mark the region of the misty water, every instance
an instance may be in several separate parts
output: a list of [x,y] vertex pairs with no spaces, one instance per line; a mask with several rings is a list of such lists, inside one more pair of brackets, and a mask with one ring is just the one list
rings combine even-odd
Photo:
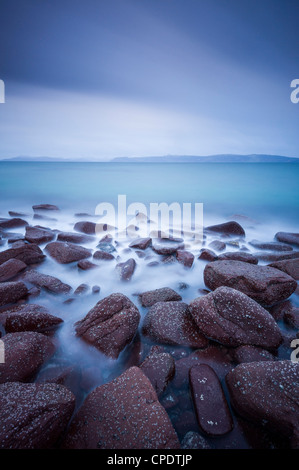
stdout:
[[[199,203],[203,203],[203,226],[235,219],[245,228],[246,240],[229,240],[227,251],[246,249],[253,254],[256,250],[249,242],[254,239],[265,241],[274,241],[274,235],[279,231],[299,232],[299,199],[298,186],[299,164],[176,164],[60,163],[0,163],[0,217],[8,218],[8,211],[24,212],[23,218],[31,225],[39,225],[60,231],[71,232],[76,222],[86,220],[100,223],[102,219],[94,215],[98,203],[109,202],[117,209],[118,195],[125,195],[128,205],[135,202],[143,203],[149,212],[150,203]],[[92,388],[107,382],[121,373],[125,368],[138,362],[150,350],[151,342],[143,337],[141,331],[142,321],[147,310],[141,306],[137,294],[162,287],[170,287],[180,293],[184,302],[188,303],[200,295],[199,289],[204,289],[203,272],[206,262],[196,259],[203,244],[190,235],[185,236],[185,248],[196,256],[191,270],[176,262],[152,266],[148,264],[161,259],[150,247],[145,250],[143,258],[136,250],[128,248],[129,243],[140,235],[141,222],[139,229],[126,238],[118,238],[118,228],[111,232],[114,238],[115,261],[94,261],[100,268],[86,271],[78,270],[77,263],[59,264],[49,256],[34,269],[58,278],[75,289],[84,282],[90,289],[83,295],[53,295],[43,289],[37,298],[31,297],[28,302],[46,306],[49,312],[62,318],[64,322],[55,333],[58,346],[57,352],[40,372],[57,365],[70,366],[89,374],[90,386],[77,393],[77,408]],[[115,292],[120,292],[128,296],[138,306],[141,316],[139,333],[133,344],[128,346],[115,361],[110,359],[75,336],[74,323],[83,318],[98,301]],[[130,282],[121,281],[114,266],[133,257],[138,265]],[[234,435],[215,440],[213,446],[249,447],[246,438]],[[56,204],[61,210],[45,214],[45,219],[33,219],[32,205],[43,203]],[[81,244],[93,251],[105,233],[98,233],[90,243]],[[209,234],[204,241],[205,246],[221,236]],[[279,357],[285,358],[286,351],[280,347]],[[100,286],[100,292],[92,293],[92,286]],[[26,229],[14,229],[13,232],[24,234]],[[1,251],[8,247],[4,238]],[[299,305],[297,296],[293,295],[292,300]],[[143,221],[143,230],[147,229],[147,222]],[[144,343],[140,352],[140,337]],[[78,212],[90,215],[77,216]],[[178,350],[178,357],[185,352]],[[130,217],[126,222],[130,226]]]

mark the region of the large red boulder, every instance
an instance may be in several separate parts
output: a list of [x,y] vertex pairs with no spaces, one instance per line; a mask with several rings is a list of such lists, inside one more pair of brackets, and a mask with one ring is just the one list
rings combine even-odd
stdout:
[[212,290],[222,286],[232,287],[242,292],[263,305],[272,305],[277,302],[286,299],[296,290],[297,284],[295,280],[288,275],[272,267],[255,265],[239,261],[215,261],[206,265],[204,271],[204,279],[206,286]]
[[24,331],[34,331],[42,333],[51,331],[59,326],[63,321],[61,318],[51,315],[45,307],[34,304],[25,304],[6,310],[0,314],[0,320],[3,324],[7,333],[10,333]]
[[159,402],[156,394],[149,380],[139,368],[132,367],[110,383],[98,387],[89,394],[71,424],[63,446],[64,448],[73,449],[157,449],[179,449],[180,445],[176,434],[166,412]]
[[0,383],[11,382],[25,382],[31,380],[45,361],[51,357],[55,351],[55,347],[54,344],[50,338],[40,333],[34,332],[19,332],[15,333],[7,333],[2,339],[4,344],[5,362],[0,365]]
[[38,245],[29,243],[21,242],[23,241],[14,242],[10,249],[0,252],[0,265],[12,258],[15,258],[23,262],[27,265],[39,263],[44,260],[45,256],[41,250]]
[[247,344],[267,348],[277,348],[280,344],[282,340],[280,330],[271,314],[255,301],[241,292],[229,287],[219,287],[214,292],[198,298],[191,302],[189,307],[193,318],[200,331],[206,336],[215,340],[227,346],[238,346]]
[[271,361],[269,362],[257,362],[239,365],[231,372],[227,376],[226,380],[230,395],[231,402],[235,410],[243,417],[252,421],[260,425],[265,425],[271,430],[292,438],[294,447],[298,444],[299,432],[299,363],[294,363],[290,361]]
[[135,335],[139,324],[140,316],[138,309],[127,297],[122,294],[117,293],[109,296],[98,302],[89,312],[84,319],[76,323],[76,334],[90,344],[94,346],[103,353],[113,358],[117,358],[126,345],[131,342]]
[[53,258],[59,263],[64,264],[73,263],[71,262],[77,261],[91,257],[91,251],[81,246],[66,242],[51,242],[45,247],[45,251]]
[[67,426],[75,407],[75,397],[68,389],[61,385],[51,384],[27,384],[13,382],[0,385],[0,420],[1,424],[0,433],[0,449],[39,449],[52,448],[60,437]]
[[195,323],[192,318],[188,305],[182,302],[171,301],[167,302],[159,302],[153,305],[149,310],[144,319],[142,331],[144,335],[149,337],[154,341],[165,344],[187,346],[197,348],[203,348],[208,345],[208,341],[198,330]]

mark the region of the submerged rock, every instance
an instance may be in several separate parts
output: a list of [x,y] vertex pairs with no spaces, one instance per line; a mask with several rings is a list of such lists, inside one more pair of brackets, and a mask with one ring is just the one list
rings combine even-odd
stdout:
[[140,294],[140,299],[143,307],[150,307],[156,303],[159,302],[175,301],[179,301],[182,300],[182,297],[172,289],[167,287],[157,289]]
[[179,441],[166,412],[159,402],[156,394],[149,380],[138,367],[133,367],[124,372],[121,376],[109,383],[96,388],[88,396],[72,422],[64,443],[64,448],[88,449],[176,449],[180,448]]
[[299,390],[298,386],[299,378],[299,363],[293,363],[290,361],[272,361],[270,362],[257,362],[239,365],[233,371],[228,374],[226,380],[229,391],[232,404],[235,409],[241,416],[254,422],[259,425],[266,425],[271,431],[275,431],[293,439],[293,443],[298,443],[299,427]]
[[59,211],[59,209],[56,205],[46,204],[40,204],[36,205],[33,205],[32,207],[33,211]]
[[255,248],[263,250],[276,251],[281,252],[290,251],[293,249],[289,245],[277,242],[264,242],[256,240],[253,240],[248,243],[251,245]]
[[27,270],[21,277],[24,282],[27,282],[36,286],[44,288],[49,291],[55,294],[65,294],[69,293],[72,289],[69,285],[64,283],[57,278],[49,275],[44,274],[34,270]]
[[70,263],[91,257],[91,252],[87,249],[81,246],[80,246],[66,242],[51,242],[45,247],[45,251],[53,258],[58,262],[62,264],[66,264]]
[[125,281],[129,281],[132,277],[134,273],[136,266],[136,262],[132,257],[125,262],[116,264],[116,269],[118,272],[120,279]]
[[50,338],[40,333],[24,331],[26,332],[7,333],[2,339],[4,345],[5,357],[5,361],[2,365],[0,362],[0,383],[11,382],[25,382],[30,380],[33,378],[45,361],[51,357],[55,351],[55,347],[54,344]]
[[110,253],[104,251],[98,250],[93,254],[93,258],[97,260],[111,260],[115,259],[114,256]]
[[74,226],[74,230],[84,233],[84,234],[95,235],[96,231],[96,223],[88,221],[79,221],[81,222],[77,222]]
[[187,304],[180,302],[171,301],[167,302],[159,302],[153,305],[149,310],[144,319],[142,331],[144,335],[149,337],[153,340],[164,344],[175,345],[179,345],[191,347],[202,348],[207,346],[208,341],[198,330],[193,320]]
[[238,223],[234,221],[231,221],[224,223],[207,227],[206,226],[205,231],[219,233],[224,234],[222,235],[234,236],[238,235],[239,236],[245,236],[245,232],[242,226]]
[[152,239],[148,237],[149,238],[139,238],[135,240],[130,243],[129,247],[138,249],[143,250],[144,250],[150,246],[152,242]]
[[196,365],[191,368],[189,373],[190,381],[190,386],[194,405],[199,426],[204,433],[211,436],[217,436],[225,434],[229,432],[233,429],[233,420],[223,391],[219,380],[213,369],[207,365],[202,364],[200,365]]
[[164,239],[160,238],[162,239],[157,239],[153,240],[152,244],[152,248],[157,254],[166,255],[170,255],[176,253],[176,251],[184,248],[184,244],[183,240],[179,239],[165,238]]
[[14,243],[10,248],[4,251],[0,252],[0,265],[12,258],[18,259],[28,265],[33,264],[39,263],[44,260],[45,256],[41,250],[38,245],[27,243],[20,241]]
[[76,323],[76,334],[90,344],[97,348],[104,354],[113,358],[117,358],[126,345],[131,342],[137,330],[139,324],[140,316],[138,309],[127,297],[122,294],[112,294],[98,302],[89,312],[84,319]]
[[234,260],[241,261],[253,264],[258,264],[258,259],[253,255],[249,253],[240,251],[238,252],[227,252],[222,254],[218,256],[218,260]]
[[278,232],[275,236],[276,239],[281,242],[287,243],[293,245],[299,246],[299,233],[280,232]]
[[100,268],[99,267],[98,265],[93,263],[88,260],[80,260],[77,265],[79,269],[84,270],[88,270],[96,268]]
[[226,248],[226,243],[220,240],[214,240],[210,243],[209,244],[209,248],[211,248],[213,250],[220,251],[224,251]]
[[198,259],[208,261],[215,261],[219,258],[218,257],[212,250],[204,248],[205,249],[201,249],[200,254],[198,257]]
[[69,242],[72,243],[76,244],[85,243],[89,243],[93,241],[94,239],[95,238],[88,235],[70,232],[62,232],[58,234],[57,241]]
[[27,266],[27,265],[21,261],[17,259],[12,258],[0,265],[0,282],[5,282],[13,278],[19,273],[28,267]]
[[265,305],[272,305],[275,303],[286,299],[296,290],[297,284],[295,280],[286,274],[274,268],[267,266],[262,266],[246,263],[239,261],[217,261],[207,264],[204,271],[204,280],[207,287],[213,290],[221,286],[231,287],[242,292],[258,302]]
[[243,345],[245,346],[240,346],[232,350],[231,355],[233,359],[236,363],[243,363],[256,362],[276,360],[275,356],[274,356],[268,351],[262,348],[249,345]]
[[0,229],[8,229],[22,227],[27,226],[28,224],[26,221],[20,218],[14,218],[10,219],[4,219],[0,220]]
[[177,250],[176,255],[176,257],[179,263],[183,264],[186,267],[191,268],[193,264],[194,259],[194,255],[191,253],[185,250]]
[[228,287],[221,287],[210,293],[196,299],[190,303],[190,311],[195,322],[200,331],[206,336],[228,346],[237,346],[246,344],[268,348],[277,348],[280,344],[282,340],[281,334],[279,328],[270,313],[253,300],[241,292]]
[[73,394],[63,386],[54,384],[37,384],[8,383],[0,385],[0,419],[1,423],[0,436],[0,448],[5,449],[39,449],[52,448],[65,429],[72,415],[75,405],[75,398]]
[[26,227],[25,239],[29,242],[32,243],[36,243],[37,245],[52,241],[56,236],[57,235],[50,230],[39,228],[41,227]]
[[182,441],[181,442],[181,448],[186,450],[190,449],[211,449],[211,447],[205,438],[203,437],[198,433],[193,431],[188,431],[185,435]]
[[21,299],[25,297],[28,293],[28,289],[24,283],[19,281],[20,282],[4,282],[0,283],[0,306],[2,306],[16,302]]

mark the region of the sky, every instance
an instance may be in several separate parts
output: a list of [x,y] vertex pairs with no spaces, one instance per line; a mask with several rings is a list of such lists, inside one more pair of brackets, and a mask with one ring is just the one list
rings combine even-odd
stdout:
[[126,156],[241,154],[271,154],[299,157],[299,105],[291,102],[291,82],[299,77],[299,0],[0,0],[0,78],[5,84],[5,103],[0,103],[0,159],[21,156],[46,156],[70,159],[102,160]]

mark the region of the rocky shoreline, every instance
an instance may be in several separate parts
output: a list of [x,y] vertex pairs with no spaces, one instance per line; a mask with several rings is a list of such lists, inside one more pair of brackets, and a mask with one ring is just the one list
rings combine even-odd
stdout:
[[[135,449],[280,448],[299,448],[299,363],[291,359],[293,341],[299,339],[299,233],[277,232],[271,240],[248,239],[245,228],[233,220],[204,228],[203,246],[197,246],[191,239],[138,237],[138,227],[129,227],[134,236],[120,242],[115,235],[115,228],[103,223],[100,234],[92,217],[85,214],[76,214],[77,221],[67,230],[57,228],[64,216],[57,206],[46,204],[33,205],[33,215],[12,211],[0,220],[0,331],[5,360],[0,365],[0,448]],[[167,272],[177,272],[181,280],[176,286],[168,282]],[[47,226],[57,220],[54,229]],[[83,280],[75,286],[74,278]]]

